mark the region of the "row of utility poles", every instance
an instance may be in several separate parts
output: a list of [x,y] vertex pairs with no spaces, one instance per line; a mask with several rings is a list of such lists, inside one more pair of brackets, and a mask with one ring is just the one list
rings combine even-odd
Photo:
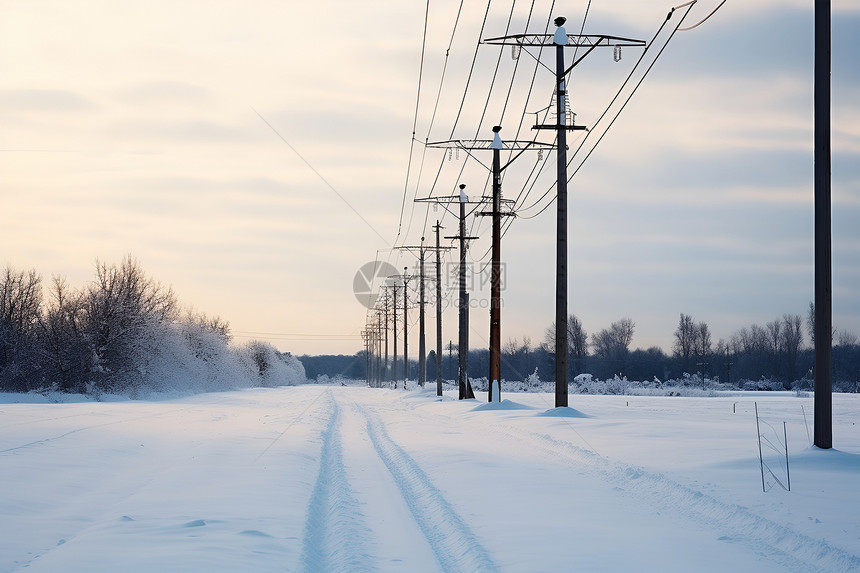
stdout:
[[[568,376],[568,213],[567,131],[587,129],[575,123],[569,110],[567,77],[573,69],[598,47],[646,47],[642,40],[605,35],[568,34],[564,27],[566,19],[560,16],[554,22],[557,28],[554,34],[518,34],[483,40],[488,44],[513,47],[517,50],[553,47],[555,59],[555,123],[534,125],[532,129],[555,131],[555,146],[534,141],[503,141],[500,136],[501,126],[493,127],[493,140],[453,140],[429,143],[428,147],[464,149],[469,155],[489,148],[493,153],[491,210],[479,214],[492,217],[492,249],[491,272],[489,401],[500,401],[501,383],[501,218],[514,215],[512,211],[503,209],[501,172],[527,149],[555,148],[557,157],[557,231],[555,303],[555,407],[568,407]],[[826,449],[832,447],[831,363],[832,323],[830,144],[830,26],[831,8],[829,0],[815,0],[815,278],[815,446]],[[459,197],[423,199],[443,203],[459,198],[459,235],[445,238],[460,240],[459,306],[459,398],[470,397],[471,389],[468,382],[468,294],[465,288],[465,254],[469,238],[465,230],[465,205],[469,202],[461,183]],[[419,383],[423,385],[426,375],[424,339],[424,253],[423,238],[420,247],[400,247],[419,250],[420,272],[420,302]],[[441,395],[441,289],[439,231],[442,226],[436,223],[437,307],[437,394]],[[365,332],[369,355],[379,345],[381,326],[369,326]],[[404,360],[406,366],[406,277],[404,273]],[[505,149],[514,156],[502,166],[500,154]],[[379,367],[369,363],[370,372],[378,377]],[[568,66],[565,53],[573,48],[573,58]],[[540,61],[540,53],[534,58]]]
[[[501,401],[501,218],[514,215],[511,209],[505,209],[506,201],[502,198],[501,173],[527,150],[555,149],[557,156],[557,234],[556,273],[556,335],[555,346],[556,374],[556,407],[567,406],[568,348],[567,316],[568,310],[567,140],[566,133],[572,130],[585,130],[584,126],[575,125],[569,109],[566,76],[587,56],[598,47],[645,47],[645,41],[606,35],[568,34],[563,26],[567,19],[560,17],[555,20],[557,28],[554,34],[522,34],[486,39],[484,43],[523,49],[555,47],[555,123],[534,125],[535,130],[555,130],[556,144],[525,140],[503,141],[500,135],[501,126],[494,126],[492,140],[452,140],[427,143],[430,148],[461,149],[470,155],[490,149],[493,153],[491,170],[492,182],[491,210],[479,214],[492,217],[492,239],[490,284],[489,401]],[[465,291],[465,253],[469,237],[465,237],[465,185],[460,184],[460,235],[452,238],[460,239],[459,350],[458,379],[461,399],[470,396],[471,390],[468,381],[468,295]],[[424,273],[423,269],[425,245],[400,247],[411,250],[419,249],[420,278],[420,293],[419,384],[423,385],[426,375],[424,360]],[[441,310],[437,305],[437,360],[441,360]],[[575,52],[570,66],[566,62],[565,49],[585,50],[578,58]],[[441,396],[441,369],[437,363],[437,393]],[[503,165],[501,159],[501,151],[509,151],[512,157]],[[431,198],[441,204],[446,198]],[[368,328],[367,332],[372,333],[379,329]]]

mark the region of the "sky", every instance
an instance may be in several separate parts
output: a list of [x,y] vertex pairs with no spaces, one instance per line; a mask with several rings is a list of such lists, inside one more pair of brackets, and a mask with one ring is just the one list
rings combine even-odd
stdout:
[[[96,261],[117,262],[130,253],[154,279],[173,286],[182,303],[229,321],[237,339],[262,338],[293,354],[352,353],[360,349],[367,311],[354,295],[355,274],[365,263],[379,261],[417,272],[414,250],[392,248],[435,242],[431,226],[440,219],[443,236],[456,234],[456,220],[443,208],[412,200],[451,195],[462,182],[473,199],[484,193],[489,155],[478,151],[474,160],[421,145],[451,139],[490,139],[492,125],[502,125],[502,139],[532,139],[533,113],[549,105],[553,76],[525,53],[514,61],[509,47],[478,45],[477,39],[544,30],[549,16],[566,15],[568,33],[578,33],[588,2],[516,1],[465,4],[452,37],[459,1],[430,2],[425,32],[425,2],[176,2],[4,1],[0,13],[0,263],[84,286],[93,276]],[[787,313],[804,315],[813,296],[813,1],[729,0],[700,27],[675,35],[611,128],[570,183],[570,307],[591,334],[624,317],[636,323],[632,347],[660,346],[669,351],[680,312],[709,323],[715,342],[753,323],[763,324]],[[860,112],[856,54],[860,53],[860,6],[846,0],[833,1],[833,324],[860,335]],[[545,152],[546,170],[530,178],[538,154],[529,150],[506,168],[503,194],[521,201],[501,244],[505,271],[501,336],[540,343],[554,316],[555,220],[553,154]],[[608,50],[592,52],[570,76],[571,106],[579,123],[592,128],[642,51],[625,47],[619,63]],[[583,31],[652,40],[672,5],[671,1],[593,1]],[[484,269],[490,236],[489,217],[470,218],[470,269]],[[487,344],[486,288],[475,279],[472,348]],[[699,0],[684,22],[691,25],[707,16],[719,2]],[[444,312],[443,339],[456,341],[456,311]],[[446,293],[453,284],[453,252],[445,253]],[[569,144],[574,150],[584,132],[576,132]],[[428,350],[436,331],[427,329]]]

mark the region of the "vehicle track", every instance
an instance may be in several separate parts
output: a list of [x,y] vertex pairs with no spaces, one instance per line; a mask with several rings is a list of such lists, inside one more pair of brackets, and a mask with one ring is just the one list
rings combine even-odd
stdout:
[[409,510],[435,556],[441,570],[450,573],[467,571],[472,572],[497,571],[498,567],[470,528],[457,513],[438,488],[433,485],[429,477],[420,467],[389,435],[382,420],[356,403],[356,408],[365,418],[367,431],[376,452],[394,479]]
[[[654,507],[655,511],[673,513],[718,533],[723,541],[741,545],[790,571],[809,573],[815,571],[860,571],[860,557],[826,542],[803,534],[756,514],[748,508],[723,501],[687,485],[682,484],[664,475],[649,472],[638,466],[609,460],[595,452],[550,435],[501,424],[488,424],[483,419],[480,425],[474,425],[470,432],[493,434],[496,440],[501,437],[527,445],[530,449],[544,453],[549,460],[566,463],[580,471],[588,471],[604,482],[615,484],[625,496]],[[412,415],[424,416],[410,404],[406,404]],[[455,418],[444,416],[453,422]]]
[[321,571],[373,572],[378,570],[375,560],[369,552],[374,542],[371,531],[364,522],[362,510],[351,489],[344,464],[341,431],[342,425],[340,408],[329,389],[329,398],[331,414],[327,425],[321,436],[320,468],[308,506],[305,524],[301,560],[302,570],[311,573]]
[[692,487],[679,483],[664,475],[652,473],[633,465],[611,461],[593,452],[548,435],[503,426],[498,429],[510,438],[525,442],[535,449],[545,452],[552,460],[564,460],[580,469],[586,468],[610,483],[614,483],[633,498],[651,503],[662,511],[670,511],[717,532],[723,532],[721,540],[742,545],[789,570],[807,573],[814,571],[860,571],[860,558],[840,548],[829,545],[825,540],[810,537],[756,514],[747,508],[719,500]]

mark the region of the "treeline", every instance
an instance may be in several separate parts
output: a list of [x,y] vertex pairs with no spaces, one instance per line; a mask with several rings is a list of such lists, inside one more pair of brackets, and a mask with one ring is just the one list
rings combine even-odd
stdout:
[[[645,382],[697,378],[736,387],[767,390],[790,389],[811,389],[814,382],[814,351],[812,345],[812,319],[815,310],[810,307],[807,316],[787,314],[763,325],[753,324],[742,328],[727,339],[713,341],[709,325],[683,313],[674,334],[671,355],[658,347],[630,349],[636,326],[631,319],[622,319],[592,334],[587,333],[576,316],[571,315],[568,322],[569,383],[579,374],[589,374],[603,380],[618,378]],[[508,381],[524,381],[534,373],[543,381],[555,380],[555,326],[546,328],[544,340],[536,344],[528,337],[509,339],[502,347],[502,378]],[[834,391],[860,392],[860,347],[857,336],[847,331],[835,331],[833,339],[832,368]],[[471,378],[486,377],[489,371],[489,353],[486,348],[469,351],[469,374]],[[443,352],[442,368],[445,381],[457,378],[457,346],[451,345]],[[427,380],[436,380],[435,351],[430,350],[427,360]],[[338,375],[323,360],[316,363],[314,372],[331,376]],[[361,369],[360,379],[364,377],[364,352],[359,352],[351,371],[355,373],[356,363]],[[410,360],[410,379],[417,379],[417,362]],[[402,378],[402,359],[398,369],[398,377]]]
[[256,341],[240,346],[231,345],[230,327],[226,321],[181,308],[174,292],[146,275],[137,261],[128,255],[118,266],[97,262],[95,277],[91,283],[79,289],[71,288],[63,278],[55,276],[47,287],[36,270],[19,271],[6,267],[0,277],[0,390],[15,392],[50,390],[79,393],[138,393],[146,391],[205,391],[254,386],[272,386],[301,383],[305,378],[301,362],[288,354],[280,354],[272,344]]
[[[622,319],[591,335],[585,331],[580,320],[574,315],[569,316],[568,327],[570,380],[585,372],[601,379],[617,377],[641,381],[680,379],[686,374],[697,375],[731,385],[764,389],[807,389],[813,386],[814,352],[812,342],[814,309],[810,306],[806,318],[795,314],[786,314],[763,325],[753,324],[742,328],[727,339],[713,341],[709,325],[682,313],[673,336],[673,346],[671,355],[658,347],[630,350],[635,327],[631,319]],[[527,337],[520,341],[511,338],[503,347],[502,372],[510,380],[522,380],[536,371],[542,380],[554,380],[555,326],[551,325],[546,331],[544,340],[535,346]],[[860,391],[860,348],[857,337],[848,331],[835,331],[833,341],[832,361],[834,388],[843,391]]]

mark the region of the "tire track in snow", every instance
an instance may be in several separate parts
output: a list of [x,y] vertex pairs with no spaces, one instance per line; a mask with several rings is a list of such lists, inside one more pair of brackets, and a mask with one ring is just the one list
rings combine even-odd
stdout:
[[633,465],[608,460],[597,453],[547,435],[499,425],[499,432],[514,440],[518,440],[543,451],[554,460],[565,460],[580,469],[584,467],[609,483],[615,484],[629,492],[638,500],[647,500],[663,511],[669,511],[691,520],[712,530],[726,532],[718,539],[745,546],[752,551],[793,571],[808,573],[815,571],[840,572],[860,571],[860,557],[828,544],[825,540],[812,538],[754,513],[747,508],[734,504],[724,502],[695,489],[677,482],[661,474],[654,474]]
[[[639,502],[646,503],[665,513],[671,513],[719,533],[720,540],[745,546],[751,551],[792,571],[800,573],[825,572],[860,572],[860,557],[841,548],[830,545],[826,540],[810,537],[759,515],[745,507],[719,500],[692,487],[677,482],[662,474],[651,473],[635,465],[612,461],[590,450],[546,434],[501,424],[489,425],[483,420],[478,427],[471,427],[470,431],[491,433],[495,439],[503,436],[543,452],[553,461],[564,461],[577,469],[590,472],[605,482],[617,485]],[[433,418],[438,425],[440,417],[447,418],[453,424],[461,424],[464,420],[435,412]],[[411,404],[405,404],[398,410],[409,411],[409,415],[426,417]]]
[[497,566],[466,523],[460,517],[438,489],[432,483],[428,476],[408,454],[390,438],[382,421],[356,404],[357,409],[365,417],[367,430],[375,450],[399,487],[402,496],[437,560],[441,570],[447,573],[497,571]]
[[331,415],[327,426],[322,435],[323,442],[320,455],[320,468],[307,510],[301,559],[302,570],[309,573],[329,571],[372,572],[377,570],[374,558],[367,552],[373,545],[372,532],[365,524],[360,505],[354,496],[347,478],[342,454],[341,419],[339,406],[329,389],[329,400],[331,404]]

